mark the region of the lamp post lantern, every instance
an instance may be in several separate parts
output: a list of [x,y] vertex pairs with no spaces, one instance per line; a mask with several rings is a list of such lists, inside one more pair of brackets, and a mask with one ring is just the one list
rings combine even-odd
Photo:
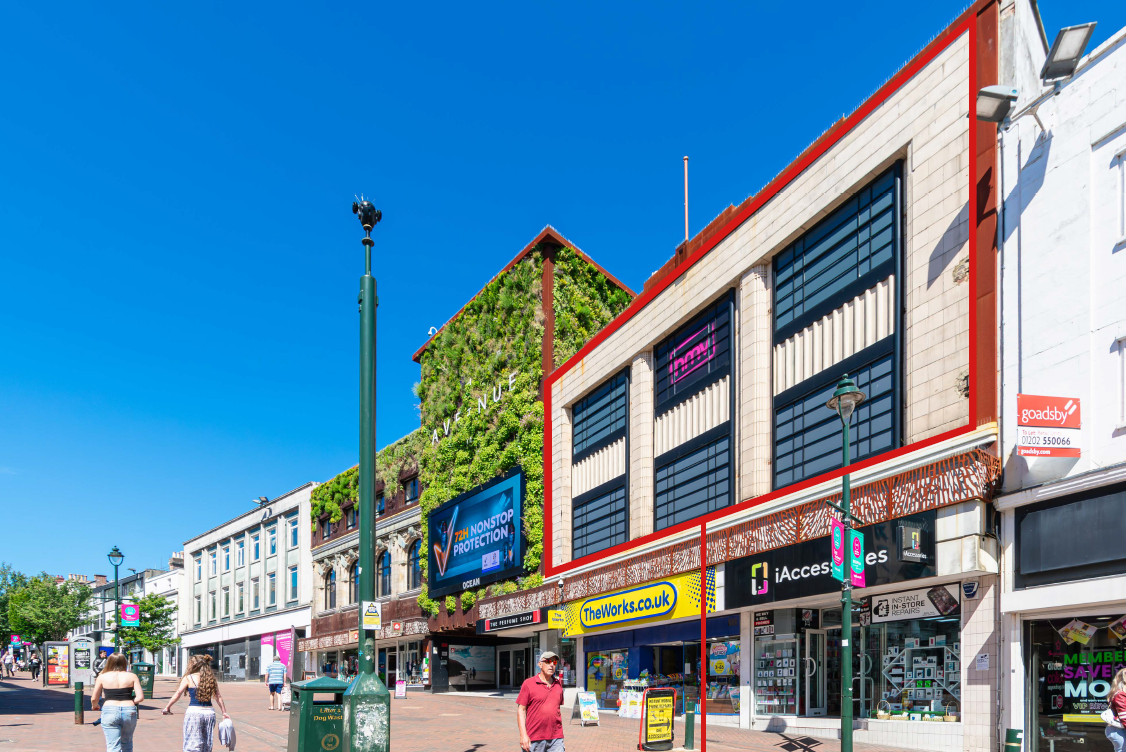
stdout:
[[[852,608],[851,585],[846,566],[845,575],[842,580],[841,651],[841,695],[842,699],[841,718],[841,752],[853,752],[853,734],[852,651],[851,641],[852,631]],[[851,417],[856,407],[866,400],[866,396],[845,373],[839,382],[834,393],[827,403],[827,407],[837,413],[843,425],[843,464],[846,470],[850,463],[850,442],[849,433]],[[842,479],[842,502],[839,508],[829,503],[841,513],[844,530],[844,545],[849,546],[852,521],[860,521],[852,515],[850,508],[850,475],[846,472]]]
[[114,592],[115,610],[114,623],[115,627],[114,652],[119,652],[120,614],[120,606],[118,569],[125,557],[115,545],[106,557],[114,568]]
[[362,606],[358,609],[359,643],[359,670],[345,693],[344,752],[388,752],[390,736],[390,694],[375,669],[375,631],[364,627],[364,602],[375,601],[375,580],[373,526],[375,521],[374,498],[376,463],[376,309],[378,304],[376,281],[371,273],[372,231],[381,218],[381,211],[362,198],[351,206],[361,223],[365,234],[361,241],[365,248],[365,272],[360,281],[360,409],[359,508],[360,522],[359,545],[359,578],[357,599]]

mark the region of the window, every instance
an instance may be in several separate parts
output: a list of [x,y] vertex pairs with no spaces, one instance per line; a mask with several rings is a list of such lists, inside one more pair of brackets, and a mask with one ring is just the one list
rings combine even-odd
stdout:
[[217,573],[217,551],[210,551],[210,572],[211,576],[215,576]]
[[257,611],[260,607],[260,583],[258,577],[251,580],[251,608]]
[[347,511],[345,516],[346,522],[346,527],[349,529],[355,528],[358,520],[357,507],[353,506]]
[[353,564],[349,569],[349,603],[358,603],[358,564]]
[[410,547],[408,557],[408,568],[409,578],[408,589],[416,589],[420,588],[422,583],[421,566],[421,539],[414,541]]
[[705,309],[687,324],[654,348],[654,410],[657,417],[731,373],[731,323],[733,303],[733,292]]
[[[198,595],[194,598],[195,609],[194,607],[194,623],[197,625],[201,624],[202,620],[202,597]],[[100,625],[98,629],[102,629]]]
[[[900,306],[889,280],[896,275],[900,260],[900,167],[899,163],[872,181],[777,256],[774,262],[774,334],[775,362],[790,363],[773,400],[774,421],[773,484],[777,489],[842,467],[842,426],[838,417],[825,405],[843,374],[849,374],[869,399],[854,413],[850,427],[850,460],[857,461],[900,446],[900,369],[897,357]],[[881,300],[886,291],[886,301],[872,306],[871,326],[860,327],[853,338],[835,332],[836,324],[821,328],[822,347],[834,350],[837,361],[817,372],[809,362],[799,369],[802,380],[793,382],[797,344],[816,330],[806,329],[828,315],[835,321],[859,295]]]
[[384,514],[385,508],[385,497],[383,492],[380,492],[377,496],[376,501],[377,511],[377,515],[381,515]]
[[289,545],[291,549],[297,549],[299,546],[298,518],[294,517],[288,521],[289,526],[290,540]]
[[378,596],[382,597],[391,595],[391,576],[390,553],[385,550],[380,557],[378,570],[379,574],[378,591]]
[[202,581],[203,578],[202,573],[202,557],[198,556],[194,557],[195,567],[195,578],[197,582]]
[[239,582],[236,586],[236,599],[237,613],[242,614],[245,610],[245,590],[244,583]]
[[260,535],[255,533],[252,537],[252,561],[258,561],[260,558]]
[[268,531],[268,549],[269,555],[275,555],[277,552],[277,543],[276,528],[270,528]]
[[223,571],[230,571],[231,560],[230,555],[230,547],[226,545],[223,549]]
[[231,605],[230,600],[230,587],[225,585],[222,589],[223,613],[224,618],[229,618],[231,613],[230,608]]
[[298,598],[298,566],[291,566],[289,569],[289,600],[292,601]]
[[245,540],[239,540],[236,544],[236,566],[241,567],[245,565]]
[[1116,431],[1126,427],[1126,335],[1115,340],[1118,353],[1118,360],[1117,375],[1119,404],[1118,405],[1118,413],[1116,423]]
[[217,604],[216,591],[213,590],[209,592],[209,618],[212,622],[216,619]]
[[668,454],[677,456],[656,468],[655,494],[656,498],[655,529],[660,530],[727,506],[731,500],[730,453],[731,440],[728,426],[725,424],[683,444]]
[[627,538],[627,510],[626,487],[623,483],[604,493],[601,487],[575,498],[573,502],[573,558],[577,559],[625,542]]
[[321,540],[327,540],[331,537],[332,533],[332,525],[328,518],[321,521]]
[[407,481],[405,488],[405,501],[408,503],[418,500],[420,495],[419,479],[416,477]]
[[[824,378],[807,380],[815,389],[782,404],[776,399],[774,426],[775,438],[774,474],[776,487],[781,487],[843,466],[841,420],[826,404],[835,390],[839,375],[835,370],[822,372]],[[894,448],[895,408],[893,376],[893,353],[887,352],[871,363],[849,372],[856,384],[867,396],[867,400],[854,410],[850,425],[850,457],[852,461]],[[875,349],[867,348],[861,355]]]
[[572,408],[573,424],[573,454],[572,461],[576,463],[593,453],[625,436],[628,422],[628,398],[629,384],[628,371],[623,371],[606,382],[589,395],[575,403]]
[[1118,221],[1116,246],[1126,242],[1126,148],[1116,153],[1117,170],[1118,176],[1116,190]]
[[325,609],[336,609],[336,575],[335,570],[331,570],[325,577]]
[[276,573],[269,573],[267,576],[267,604],[271,606],[276,604]]

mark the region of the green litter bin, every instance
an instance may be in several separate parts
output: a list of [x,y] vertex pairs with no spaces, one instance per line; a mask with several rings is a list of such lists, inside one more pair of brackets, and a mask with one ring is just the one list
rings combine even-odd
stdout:
[[1018,729],[1007,729],[1004,747],[1004,752],[1020,752],[1022,745],[1023,731]]
[[132,664],[131,671],[139,677],[143,690],[144,699],[152,699],[154,686],[154,665],[150,663],[138,662]]
[[[291,684],[292,695],[291,700],[287,752],[332,752],[343,749],[344,723],[343,695],[349,684],[329,677],[321,677]],[[315,700],[317,694],[332,694],[332,700]]]

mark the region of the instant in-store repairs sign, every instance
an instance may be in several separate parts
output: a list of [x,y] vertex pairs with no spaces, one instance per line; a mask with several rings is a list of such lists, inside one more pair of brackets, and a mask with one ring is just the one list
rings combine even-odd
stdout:
[[960,586],[956,583],[952,585],[941,585],[902,592],[871,596],[871,604],[872,622],[877,623],[952,615],[960,610]]
[[1024,457],[1081,457],[1081,424],[1080,401],[1076,398],[1055,397],[1017,394],[1017,454]]

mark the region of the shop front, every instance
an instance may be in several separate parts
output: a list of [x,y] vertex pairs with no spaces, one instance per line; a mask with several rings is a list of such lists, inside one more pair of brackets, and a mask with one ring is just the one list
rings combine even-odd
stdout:
[[549,627],[549,615],[553,608],[544,607],[537,609],[509,614],[494,618],[476,620],[476,630],[478,637],[491,635],[506,640],[496,646],[496,685],[497,689],[518,691],[524,680],[534,675],[538,669],[539,657],[544,651],[554,652],[561,657],[557,669],[557,674],[565,689],[575,688],[578,673],[576,659],[575,638],[562,638],[559,629]]
[[[844,640],[852,640],[853,711],[858,727],[856,739],[885,744],[897,731],[883,722],[907,722],[913,736],[903,746],[925,749],[959,748],[963,700],[963,604],[967,597],[977,597],[978,580],[964,580],[956,573],[942,572],[937,553],[938,511],[929,511],[860,528],[864,539],[865,587],[853,589],[853,611],[846,620],[841,617],[840,582],[831,575],[829,537],[818,538],[727,563],[727,607],[753,607],[752,728],[775,731],[800,729],[812,735],[838,734],[842,705],[842,650]],[[933,728],[930,738],[918,732]],[[941,728],[930,727],[927,722],[944,724]]]
[[577,677],[587,692],[593,692],[600,709],[617,711],[635,706],[643,689],[656,687],[676,689],[675,713],[679,715],[700,704],[702,690],[706,698],[708,716],[728,716],[737,724],[740,710],[743,644],[740,639],[740,615],[715,615],[724,608],[724,565],[706,568],[706,627],[702,630],[700,571],[693,571],[568,604],[564,608],[566,624],[564,639],[582,638],[576,657],[581,674]]
[[[324,676],[348,681],[359,672],[359,629],[353,628],[297,641],[298,665],[304,666],[303,677],[309,679]],[[429,666],[426,654],[431,640],[425,635],[414,634],[408,637],[381,639],[376,642],[376,670],[384,684],[393,690],[398,679],[404,681],[408,687],[421,688],[430,683]],[[392,631],[389,624],[385,629]]]
[[[1013,679],[1008,689],[1011,706],[1008,725],[1026,729],[1023,748],[1029,752],[1109,752],[1113,747],[1106,738],[1100,713],[1108,707],[1110,685],[1116,673],[1126,667],[1126,550],[1121,543],[1126,532],[1126,484],[1096,485],[1096,475],[1088,479],[1093,487],[1079,493],[1055,495],[1053,486],[1003,497],[1000,503],[1005,513],[1005,538],[1012,541],[1013,556],[1006,557],[1007,579],[1011,584],[1002,597],[1002,614],[1013,645],[1008,673]],[[1082,531],[1075,535],[1058,535],[1063,530]]]

